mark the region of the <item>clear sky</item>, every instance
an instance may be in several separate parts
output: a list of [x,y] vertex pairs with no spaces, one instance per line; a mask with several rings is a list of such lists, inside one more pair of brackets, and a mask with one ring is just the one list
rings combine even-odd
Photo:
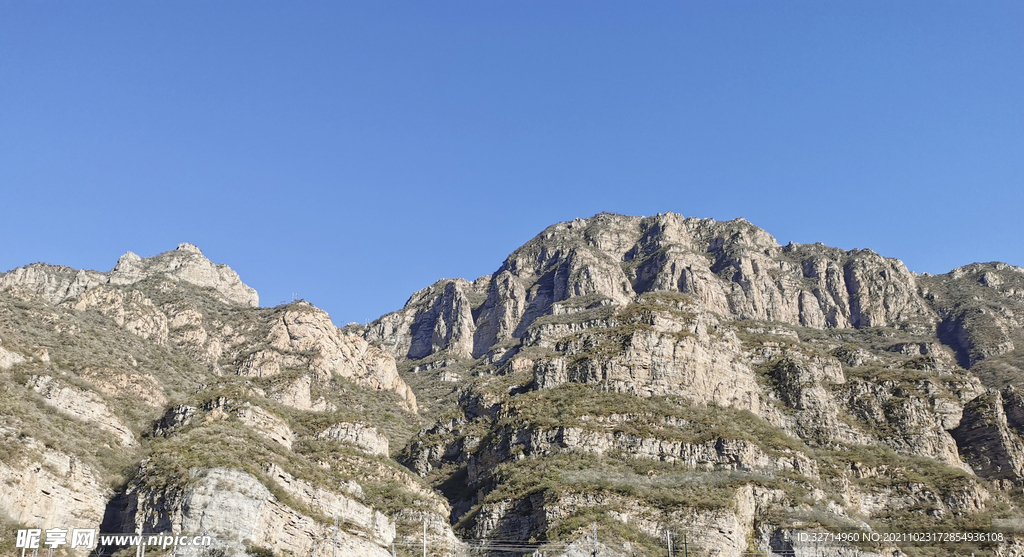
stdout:
[[199,245],[213,261],[230,264],[269,306],[297,295],[329,311],[337,324],[363,322],[400,307],[412,292],[446,276],[472,278],[495,271],[507,254],[552,223],[607,211],[645,216],[667,211],[726,220],[743,216],[784,242],[820,242],[848,249],[864,247],[904,260],[912,271],[941,273],[969,262],[999,260],[1024,266],[1024,2],[1014,1],[536,1],[121,1],[0,1],[0,272],[37,261],[108,271],[125,250],[149,257],[185,241]]

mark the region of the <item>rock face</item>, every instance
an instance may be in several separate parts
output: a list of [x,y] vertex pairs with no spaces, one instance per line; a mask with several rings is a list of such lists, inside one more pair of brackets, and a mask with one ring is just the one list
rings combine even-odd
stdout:
[[[178,249],[150,258],[142,258],[130,252],[124,255],[112,271],[106,274],[40,264],[20,268],[0,276],[0,289],[16,289],[33,293],[52,304],[61,304],[81,312],[93,310],[113,319],[118,326],[131,333],[161,345],[183,350],[215,369],[234,368],[240,376],[271,377],[288,368],[306,368],[317,382],[325,383],[335,376],[375,389],[396,392],[409,410],[416,410],[415,396],[398,374],[393,357],[361,338],[342,333],[331,321],[327,313],[305,302],[294,303],[284,309],[259,311],[237,324],[206,316],[193,302],[158,302],[182,283],[212,292],[219,303],[256,308],[259,298],[227,265],[214,265],[192,244],[180,244]],[[308,390],[301,386],[280,397],[311,408],[315,401],[306,402]],[[0,352],[0,367],[22,356]],[[137,289],[141,283],[156,287],[146,291]]]
[[108,408],[101,398],[90,392],[77,389],[64,385],[50,376],[39,376],[33,375],[30,379],[28,385],[35,392],[41,394],[46,404],[77,419],[90,423],[115,435],[119,442],[123,445],[130,445],[135,443],[135,438],[130,428],[121,422]]
[[225,265],[216,265],[209,261],[196,246],[182,242],[177,249],[149,258],[142,258],[131,252],[125,253],[109,273],[103,273],[43,264],[34,264],[0,275],[0,288],[21,287],[34,292],[53,304],[76,297],[93,288],[104,284],[129,285],[158,276],[167,278],[173,281],[183,281],[202,288],[212,288],[231,303],[251,307],[258,307],[258,296],[254,289],[242,283],[237,274]]
[[272,473],[290,495],[304,499],[321,511],[327,511],[357,522],[356,526],[369,529],[370,540],[339,530],[336,534],[323,525],[283,504],[255,477],[240,471],[228,469],[210,469],[197,472],[193,482],[180,491],[168,493],[141,488],[129,492],[129,508],[134,511],[135,521],[130,531],[166,531],[207,535],[217,540],[219,548],[233,555],[242,555],[248,547],[274,547],[297,555],[310,554],[315,544],[349,555],[364,557],[385,557],[390,554],[383,548],[394,539],[394,525],[385,517],[343,496],[298,483],[290,476],[278,469]]
[[[1021,398],[1011,388],[1001,393],[989,392],[977,397],[965,406],[960,424],[951,432],[966,459],[978,475],[990,479],[1008,479],[1020,481],[1024,472],[1024,443],[1018,435],[1024,425],[1020,420],[1022,411]],[[1006,411],[1009,404],[1010,413]]]
[[[399,395],[410,410],[415,411],[416,405],[415,395],[398,374],[394,360],[390,355],[360,338],[344,334],[332,324],[326,312],[306,304],[293,310],[283,312],[273,324],[268,337],[269,344],[281,354],[308,354],[306,364],[315,377],[323,381],[328,380],[334,374],[375,389],[392,391]],[[281,362],[270,363],[276,356],[271,352],[261,352],[259,358],[263,360],[258,366],[259,373],[273,375],[275,369],[281,369]]]
[[25,357],[18,353],[9,351],[0,346],[0,369],[9,369],[15,365],[22,363],[26,361]]
[[19,523],[42,528],[62,527],[67,528],[91,528],[100,523],[110,494],[93,471],[78,458],[46,447],[37,440],[29,438],[17,439],[10,430],[0,429],[0,439],[8,449],[17,443],[41,456],[37,462],[26,458],[0,459],[0,481],[4,487],[0,492],[0,507],[9,518]]
[[[641,294],[666,291],[690,294],[708,311],[725,318],[765,320],[815,328],[877,327],[909,322],[930,328],[938,316],[918,294],[916,278],[901,262],[864,250],[843,251],[819,245],[779,245],[769,234],[740,218],[726,223],[667,214],[644,218],[605,214],[552,226],[510,255],[496,272],[471,284],[461,281],[442,281],[414,295],[402,311],[387,315],[367,327],[365,336],[398,357],[419,358],[449,348],[453,354],[466,355],[469,344],[466,334],[473,333],[471,356],[480,357],[505,340],[521,338],[533,320],[554,312],[553,305],[575,298],[585,306],[608,304],[625,305]],[[476,294],[486,290],[486,298]]]
[[390,453],[388,439],[379,433],[375,428],[359,423],[350,423],[344,422],[332,425],[317,435],[318,439],[332,440],[350,444],[372,455],[387,457]]
[[472,312],[473,308],[480,305],[485,296],[490,277],[483,277],[471,283],[462,279],[444,279],[416,293],[410,298],[403,309],[383,317],[369,326],[364,335],[367,340],[384,348],[395,357],[422,358],[441,350],[448,350],[452,353],[464,357],[471,356],[473,349],[473,339],[476,329]]
[[937,309],[942,319],[938,327],[939,337],[955,349],[962,365],[972,367],[986,360],[993,361],[998,365],[1001,358],[1013,361],[1019,347],[1024,346],[1024,278],[1024,269],[1001,263],[971,264],[958,268],[945,275],[922,277],[923,294]]

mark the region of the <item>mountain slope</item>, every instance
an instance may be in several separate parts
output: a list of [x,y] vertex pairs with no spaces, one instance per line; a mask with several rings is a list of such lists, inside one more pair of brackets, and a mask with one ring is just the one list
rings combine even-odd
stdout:
[[[210,263],[194,245],[182,244],[179,249],[146,259],[127,253],[109,274],[36,264],[0,275],[0,427],[6,449],[0,457],[0,474],[6,482],[0,504],[9,525],[100,528],[105,532],[180,532],[209,534],[226,555],[242,555],[248,546],[301,555],[337,539],[339,551],[353,555],[386,555],[392,542],[414,532],[420,518],[411,509],[425,511],[445,531],[447,503],[390,458],[391,440],[400,445],[418,426],[415,396],[398,374],[393,358],[360,338],[341,333],[322,311],[305,302],[259,309],[256,294],[227,267]],[[332,529],[336,517],[342,526],[336,534]]]
[[[213,264],[192,244],[146,259],[127,253],[108,274],[37,263],[0,275],[0,521],[0,554],[14,553],[12,531],[31,526],[206,534],[216,540],[213,549],[178,549],[178,555],[383,555],[409,553],[426,523],[431,554],[523,555],[538,549],[569,555],[664,555],[666,535],[685,541],[688,552],[736,557],[752,551],[777,555],[1024,555],[1024,539],[997,528],[1020,518],[1024,499],[1024,269],[1000,263],[972,264],[938,276],[913,274],[900,262],[869,251],[779,243],[743,219],[723,223],[667,213],[648,218],[606,214],[551,226],[508,256],[494,273],[474,280],[444,279],[412,295],[405,307],[364,326],[335,327],[326,313],[305,302],[260,309],[257,294],[226,266]],[[846,542],[825,544],[800,539],[803,532],[846,532]],[[971,533],[951,541],[919,536],[938,532]],[[131,555],[135,548],[106,547],[95,554]]]
[[[670,214],[642,218],[608,214],[554,225],[511,254],[496,272],[473,283],[447,279],[413,295],[404,308],[364,327],[363,336],[392,353],[437,422],[414,438],[399,458],[449,497],[458,531],[477,538],[555,541],[583,536],[596,521],[602,540],[615,540],[625,553],[655,554],[667,531],[689,526],[695,546],[736,556],[748,549],[781,552],[800,549],[791,534],[805,528],[922,531],[991,531],[991,520],[1019,516],[1022,463],[1020,387],[1024,270],[1003,264],[970,265],[942,276],[915,276],[900,262],[866,250],[845,251],[820,245],[779,245],[769,234],[741,219],[725,223]],[[1003,543],[875,544],[868,549],[881,554],[963,554],[1018,550],[1008,535]]]

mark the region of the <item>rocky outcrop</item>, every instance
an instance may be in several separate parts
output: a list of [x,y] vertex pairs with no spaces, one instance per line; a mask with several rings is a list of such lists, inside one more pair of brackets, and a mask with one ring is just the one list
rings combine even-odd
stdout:
[[226,265],[216,265],[209,261],[197,246],[187,243],[182,243],[174,250],[149,258],[142,258],[131,252],[124,254],[110,273],[110,282],[114,284],[131,284],[153,276],[164,276],[172,280],[185,282],[204,288],[211,288],[219,293],[227,300],[235,304],[251,307],[259,307],[258,296],[255,290],[241,282],[237,274]]
[[193,479],[182,489],[170,491],[148,488],[144,485],[135,485],[128,493],[129,531],[191,533],[208,535],[217,540],[218,546],[229,557],[244,557],[248,546],[267,548],[279,553],[290,552],[296,555],[311,554],[315,544],[323,550],[358,557],[387,557],[390,553],[383,548],[393,536],[393,526],[383,517],[343,496],[316,489],[280,473],[276,478],[286,491],[312,508],[335,510],[346,527],[335,532],[326,526],[282,503],[254,476],[237,470],[217,468],[192,471]]
[[[975,398],[964,407],[963,418],[958,426],[950,432],[955,440],[964,459],[979,476],[990,479],[1008,479],[1019,482],[1024,475],[1024,443],[1015,430],[1009,425],[1003,399],[1013,399],[1014,391],[999,392],[991,391]],[[1018,413],[1015,407],[1014,416]]]
[[[734,492],[731,508],[708,510],[667,511],[645,505],[632,498],[606,493],[569,492],[551,499],[536,495],[528,497],[515,504],[502,501],[482,504],[474,533],[477,538],[514,539],[527,539],[533,532],[542,531],[563,521],[571,520],[581,509],[594,508],[615,509],[611,512],[614,520],[622,525],[656,539],[665,539],[667,529],[679,541],[683,534],[671,525],[687,525],[687,550],[697,552],[714,551],[723,557],[739,557],[745,553],[753,525],[758,503],[771,497],[745,486]],[[567,547],[565,555],[579,555],[581,549],[589,550],[582,555],[591,555],[593,551],[602,551],[598,555],[621,555],[644,554],[641,548],[634,548],[632,544],[592,537],[589,527],[578,532],[580,540]]]
[[471,283],[462,279],[444,279],[414,294],[406,303],[403,309],[384,316],[367,326],[363,334],[368,341],[385,349],[396,358],[422,358],[445,349],[457,357],[469,357],[473,350],[473,338],[476,328],[473,318],[473,312],[483,301],[490,278],[486,276]]
[[675,327],[663,328],[658,320],[651,320],[654,325],[630,323],[610,328],[589,328],[561,339],[554,345],[554,354],[533,364],[534,381],[539,388],[551,388],[567,382],[594,384],[615,392],[624,392],[644,396],[673,395],[704,403],[709,402],[741,408],[760,414],[761,399],[754,371],[738,355],[742,353],[741,344],[735,334],[709,334],[707,323],[687,323],[682,325],[675,320]]
[[389,440],[374,428],[365,424],[359,423],[342,422],[333,425],[316,435],[318,439],[327,440],[349,444],[354,446],[368,454],[385,457],[389,456]]
[[[248,317],[227,322],[218,314],[205,316],[195,289],[211,292],[218,301],[229,305],[256,308],[258,300],[254,291],[239,280],[237,275],[226,266],[213,264],[192,244],[180,244],[178,249],[150,258],[142,258],[128,252],[110,273],[82,272],[40,264],[28,266],[0,276],[0,288],[15,288],[32,290],[49,302],[81,312],[95,311],[113,320],[116,325],[141,338],[186,352],[213,370],[220,371],[227,364],[239,375],[262,378],[277,375],[282,369],[305,368],[318,383],[326,383],[336,375],[368,388],[395,392],[410,411],[416,412],[415,396],[398,374],[393,357],[359,337],[342,333],[331,321],[327,313],[302,301],[282,309],[264,310],[253,309]],[[278,399],[301,408],[327,408],[326,403],[308,400],[309,387],[294,384],[289,392],[278,392]],[[0,365],[13,364],[19,356],[0,352]],[[184,294],[174,296],[176,289]]]
[[[361,338],[344,334],[334,326],[326,312],[307,304],[298,304],[295,308],[279,313],[272,325],[267,339],[271,347],[284,354],[302,354],[305,363],[318,381],[327,382],[333,374],[373,389],[392,391],[399,395],[409,410],[415,412],[416,400],[412,391],[398,374],[394,358]],[[248,365],[251,369],[255,365],[261,374],[273,373],[275,365],[266,361],[274,355],[269,353],[260,356],[261,363]]]
[[258,307],[258,295],[254,290],[243,283],[235,272],[225,265],[217,265],[208,260],[197,247],[183,242],[177,249],[149,258],[142,258],[131,252],[124,254],[109,273],[81,270],[44,264],[34,264],[0,275],[0,288],[21,287],[34,292],[52,304],[77,297],[88,290],[104,284],[129,285],[154,277],[160,277],[191,284],[203,288],[209,288],[219,293],[226,302],[249,307]]
[[73,301],[72,306],[77,311],[94,309],[102,314],[112,318],[117,325],[145,339],[153,339],[157,344],[167,345],[169,331],[167,316],[154,306],[153,302],[140,291],[126,291],[106,286],[98,286],[82,294]]
[[276,465],[269,465],[266,472],[270,479],[292,497],[300,501],[319,514],[326,517],[338,517],[340,523],[345,525],[348,530],[381,546],[388,546],[395,539],[395,526],[394,521],[378,511],[357,502],[346,496],[315,486],[308,482],[295,478]]
[[67,299],[76,297],[87,290],[94,287],[108,282],[108,276],[100,272],[88,270],[79,270],[67,267],[40,263],[35,263],[0,275],[0,289],[20,288],[27,292],[31,292],[41,297],[51,304],[56,304]]
[[985,360],[1011,353],[1024,346],[1024,269],[1001,263],[976,264],[955,269],[946,275],[921,277],[922,295],[934,305],[942,318],[938,330],[941,339],[956,349],[962,366],[971,367]]
[[4,370],[9,369],[14,366],[25,362],[27,358],[16,352],[10,351],[1,346],[0,347],[0,370]]
[[237,408],[234,412],[242,422],[264,436],[288,449],[292,448],[295,436],[286,421],[257,406],[246,403],[241,407]]
[[92,424],[112,435],[116,441],[122,445],[131,445],[135,443],[135,436],[129,427],[122,422],[109,408],[101,397],[92,392],[66,385],[51,376],[32,375],[27,386],[42,396],[43,402],[68,415]]
[[17,438],[13,431],[0,428],[0,441],[8,448],[16,443],[25,451],[37,455],[37,459],[0,457],[0,508],[11,519],[21,524],[43,528],[92,528],[100,523],[110,494],[95,473],[78,458],[45,446],[35,439],[23,437]]
[[[937,315],[918,294],[916,276],[897,260],[885,258],[869,250],[844,251],[819,245],[779,245],[769,234],[742,219],[728,222],[689,218],[670,213],[649,217],[632,217],[610,214],[554,225],[511,254],[486,283],[487,296],[478,309],[473,303],[467,281],[443,281],[414,295],[404,309],[368,325],[364,337],[390,350],[396,357],[419,358],[447,348],[460,355],[468,352],[467,334],[473,332],[471,356],[481,356],[503,341],[521,337],[530,325],[540,317],[553,314],[553,305],[576,297],[624,306],[643,293],[667,291],[691,294],[704,310],[728,319],[755,319],[818,328],[857,328],[909,324],[926,329],[933,326]],[[480,280],[472,284],[474,292],[482,285]]]

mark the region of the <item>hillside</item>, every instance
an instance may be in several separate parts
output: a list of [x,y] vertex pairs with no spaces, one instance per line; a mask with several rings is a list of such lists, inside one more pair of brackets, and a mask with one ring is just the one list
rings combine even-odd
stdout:
[[[524,555],[541,548],[551,555],[666,555],[666,534],[697,555],[1024,555],[1024,538],[1002,530],[1024,507],[1024,269],[1000,263],[972,264],[938,276],[913,274],[901,262],[869,251],[779,243],[743,218],[722,223],[668,213],[647,218],[607,214],[551,226],[508,256],[494,273],[474,280],[444,279],[412,295],[405,307],[364,326],[335,327],[326,313],[305,301],[261,309],[256,293],[226,266],[212,263],[189,243],[149,259],[128,253],[107,273],[35,263],[0,275],[0,472],[1,554],[15,554],[13,532],[29,527],[98,528],[103,532],[205,532],[217,541],[211,549],[178,548],[178,555],[323,555],[334,548],[342,555],[418,555],[424,522],[432,555]],[[801,541],[806,532],[845,533],[851,544]],[[920,533],[971,533],[964,539],[922,539]],[[133,555],[133,547],[95,553]]]
[[[725,223],[667,214],[644,218],[606,214],[552,226],[511,254],[494,274],[473,281],[443,280],[413,295],[402,310],[382,317],[362,330],[364,337],[392,353],[421,401],[431,401],[436,425],[420,433],[398,458],[447,495],[458,532],[467,537],[526,540],[566,540],[585,535],[596,521],[600,540],[614,540],[625,554],[664,555],[665,531],[688,532],[688,543],[711,554],[738,555],[745,551],[811,551],[790,540],[794,531],[992,532],[992,520],[1019,516],[1024,422],[1020,394],[1024,270],[1004,264],[974,264],[940,276],[914,275],[900,262],[866,250],[845,251],[820,245],[780,245],[766,232],[741,219]],[[860,549],[886,555],[1017,554],[1016,543],[927,543],[865,544]]]
[[[420,426],[414,395],[398,374],[392,356],[334,327],[326,313],[305,302],[259,309],[256,295],[227,266],[211,264],[195,246],[186,245],[146,260],[128,252],[108,274],[35,263],[0,276],[0,431],[5,449],[0,455],[0,475],[5,483],[0,503],[6,522],[2,554],[14,554],[12,531],[21,528],[99,528],[103,532],[177,532],[210,535],[222,555],[240,555],[248,549],[303,556],[337,538],[339,550],[348,555],[389,555],[390,544],[417,530],[423,515],[436,524],[438,535],[451,542],[447,503],[417,477],[391,459],[391,440],[406,439]],[[337,535],[332,529],[336,516],[341,524]]]

